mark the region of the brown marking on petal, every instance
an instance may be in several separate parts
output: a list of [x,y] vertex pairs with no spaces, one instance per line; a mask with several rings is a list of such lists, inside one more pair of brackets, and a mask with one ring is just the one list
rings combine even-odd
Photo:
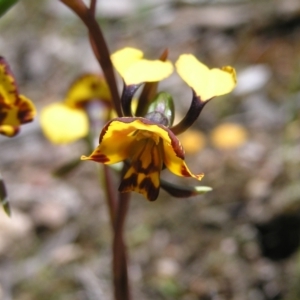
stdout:
[[29,107],[27,103],[20,103],[19,107],[19,111],[18,112],[17,117],[20,121],[21,124],[24,124],[32,121],[35,115],[35,111],[33,111],[31,107]]
[[94,153],[96,154],[92,154],[89,158],[94,161],[101,163],[106,163],[110,161],[110,160],[106,155],[99,153],[100,154]]
[[153,183],[151,179],[152,178],[146,177],[140,182],[139,187],[140,190],[144,190],[147,195],[147,199],[150,201],[155,201],[157,198],[159,194],[159,187],[156,187]]
[[119,192],[125,192],[134,191],[139,193],[145,196],[148,200],[153,201],[157,199],[159,193],[160,183],[159,177],[162,166],[162,158],[161,147],[155,143],[155,141],[150,138],[146,138],[138,141],[135,149],[136,150],[131,158],[131,164],[124,177],[119,188]]
[[102,163],[106,163],[110,161],[110,159],[105,155],[100,153],[94,152],[89,156],[82,155],[81,158],[81,160],[92,160],[96,162]]
[[0,100],[0,124],[5,120],[8,114],[8,110],[12,108],[13,106],[8,104],[4,102],[1,102]]
[[[139,160],[132,161],[132,167],[139,173],[148,174],[153,172],[157,172],[160,171],[161,168],[153,163],[152,160],[150,163],[146,168],[142,167],[142,161],[138,159]],[[150,153],[149,155],[151,155]]]
[[99,139],[99,144],[100,144],[109,127],[111,123],[112,122],[116,119],[113,119],[113,120],[107,123],[103,128],[100,134]]
[[5,112],[1,111],[1,107],[0,110],[0,123],[1,125],[7,116],[7,112]]
[[185,166],[182,166],[181,169],[181,171],[180,171],[183,176],[186,177],[195,177],[196,179],[201,180],[204,176],[204,174],[202,173],[198,174],[194,174],[190,175],[192,174],[187,170]]
[[176,154],[176,156],[184,160],[185,157],[183,148],[180,142],[174,133],[167,127],[161,124],[155,123],[150,121],[150,120],[142,118],[136,118],[141,120],[140,121],[147,125],[156,125],[167,132],[171,142],[171,145],[173,149]]
[[190,177],[190,173],[188,172],[185,166],[182,166],[181,169],[181,174],[185,177]]
[[123,179],[119,187],[118,191],[121,192],[129,192],[134,190],[138,185],[137,181],[138,177],[138,175],[137,173],[133,173],[128,177]]
[[168,129],[168,133],[171,140],[171,144],[173,149],[176,154],[176,156],[182,159],[183,160],[185,159],[185,155],[184,150],[180,142],[174,134],[169,130]]

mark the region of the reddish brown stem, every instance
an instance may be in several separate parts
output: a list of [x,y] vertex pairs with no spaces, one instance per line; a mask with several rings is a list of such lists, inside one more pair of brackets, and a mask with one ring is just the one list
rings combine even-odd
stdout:
[[121,193],[119,199],[119,204],[117,210],[115,226],[115,233],[113,243],[113,263],[114,285],[114,292],[115,300],[130,300],[130,296],[128,278],[127,267],[127,263],[126,246],[124,242],[123,231],[124,233],[124,227],[126,216],[128,210],[130,199],[130,193]]
[[90,9],[91,12],[94,17],[95,17],[96,8],[97,2],[97,0],[91,0]]
[[178,135],[182,133],[188,129],[198,118],[202,110],[208,101],[203,102],[195,93],[193,90],[193,96],[191,104],[189,109],[186,115],[179,123],[169,129],[176,135]]
[[77,14],[89,30],[89,34],[92,41],[92,47],[95,52],[95,55],[102,69],[107,82],[110,88],[115,109],[118,115],[119,116],[123,116],[120,103],[120,97],[117,86],[114,72],[112,64],[110,57],[110,53],[101,30],[94,16],[92,11],[84,4],[82,0],[59,0],[62,2]]
[[113,182],[112,181],[111,175],[111,171],[107,165],[103,165],[104,170],[105,186],[106,194],[106,198],[110,216],[110,219],[113,231],[115,231],[116,211],[117,207],[116,190]]

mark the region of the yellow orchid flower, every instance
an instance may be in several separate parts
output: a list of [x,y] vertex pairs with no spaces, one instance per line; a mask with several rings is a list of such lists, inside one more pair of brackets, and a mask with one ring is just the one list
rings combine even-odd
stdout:
[[6,61],[3,57],[0,57],[0,133],[9,137],[15,136],[20,130],[20,125],[26,123],[31,122],[36,114],[36,110],[34,104],[27,98],[23,95],[19,95],[17,84],[14,76],[10,69],[10,68]]
[[234,68],[227,66],[220,69],[216,68],[210,69],[205,65],[199,61],[198,61],[196,57],[191,54],[182,54],[179,58],[175,64],[177,72],[180,76],[195,92],[202,102],[209,100],[214,97],[226,94],[232,91],[236,84],[236,74]]
[[109,89],[103,77],[95,74],[85,74],[74,81],[67,93],[65,100],[62,102],[53,103],[43,108],[40,119],[42,129],[46,137],[54,144],[65,144],[70,143],[87,136],[89,129],[89,122],[87,114],[85,110],[85,105],[90,101],[95,100],[99,100],[109,105],[110,101],[110,94]]
[[111,59],[114,66],[123,79],[126,85],[136,85],[145,82],[154,82],[162,80],[168,77],[173,72],[173,68],[172,63],[168,61],[154,60],[148,60],[143,58],[143,52],[137,49],[133,48],[127,47],[116,52],[111,55]]
[[131,160],[130,165],[123,179],[119,188],[119,192],[124,192],[135,191],[144,195],[148,200],[153,201],[157,199],[160,187],[160,172],[164,165],[175,175],[186,177],[192,177],[198,180],[202,180],[203,174],[193,174],[188,168],[184,160],[184,151],[179,141],[173,133],[165,126],[140,117],[123,117],[121,118],[116,118],[106,124],[101,133],[99,145],[90,156],[82,156],[81,160],[91,160],[105,164],[112,164],[123,161],[127,159]]

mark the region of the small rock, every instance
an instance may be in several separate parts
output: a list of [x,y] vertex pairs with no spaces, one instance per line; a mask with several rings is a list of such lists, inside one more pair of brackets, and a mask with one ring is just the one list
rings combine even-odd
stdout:
[[271,78],[271,73],[270,68],[265,65],[255,65],[245,68],[247,69],[242,70],[237,73],[237,85],[234,90],[233,93],[237,95],[242,95],[250,93],[255,92],[263,88]]
[[33,209],[32,214],[33,219],[37,225],[43,225],[51,229],[55,229],[60,227],[64,224],[65,224],[68,218],[68,213],[65,207],[55,202],[47,202],[45,203],[39,203],[35,205]]
[[17,240],[21,240],[23,238],[27,237],[31,231],[33,227],[33,223],[28,216],[14,209],[10,218],[6,215],[2,209],[0,209],[0,253],[4,253],[11,243]]
[[72,244],[66,244],[54,250],[52,254],[53,263],[57,265],[62,265],[67,264],[80,258],[81,256],[82,258],[83,253],[82,249],[78,245]]
[[157,273],[159,276],[166,277],[172,277],[176,275],[179,272],[180,268],[179,264],[174,260],[169,258],[163,258],[159,260],[158,260],[156,268],[157,269]]

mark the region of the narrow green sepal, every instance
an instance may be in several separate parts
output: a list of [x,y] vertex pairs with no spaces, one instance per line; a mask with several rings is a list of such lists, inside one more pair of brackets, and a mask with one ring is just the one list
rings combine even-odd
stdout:
[[0,0],[0,17],[6,13],[12,6],[18,2],[18,0]]
[[173,197],[182,198],[186,198],[190,197],[195,196],[209,192],[213,190],[211,187],[205,186],[193,186],[195,187],[188,186],[184,186],[176,185],[166,181],[162,180],[161,181],[161,188],[162,188]]
[[11,212],[9,202],[8,196],[6,190],[5,184],[3,179],[0,173],[0,201],[5,212],[9,217],[11,216]]
[[78,166],[81,161],[80,158],[76,158],[59,167],[53,172],[53,176],[58,177],[62,177],[67,175],[74,170]]
[[168,127],[172,125],[174,120],[174,104],[172,96],[168,93],[164,92],[159,92],[156,96],[151,102],[151,103],[148,108],[147,114],[144,117],[154,122],[164,125]]

